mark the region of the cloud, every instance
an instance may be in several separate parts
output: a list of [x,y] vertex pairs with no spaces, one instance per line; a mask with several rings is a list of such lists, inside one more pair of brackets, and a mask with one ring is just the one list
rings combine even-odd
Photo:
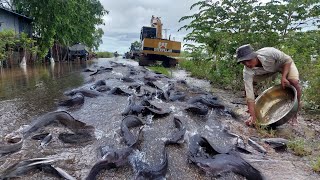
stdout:
[[[187,22],[178,23],[179,19],[184,16],[193,14],[194,11],[190,11],[190,6],[199,0],[163,0],[159,1],[145,0],[120,0],[116,1],[104,0],[99,0],[102,4],[110,13],[104,17],[105,25],[100,27],[104,30],[103,43],[99,46],[99,51],[107,51],[111,52],[118,51],[119,53],[123,53],[127,51],[131,43],[135,41],[139,41],[141,26],[150,26],[151,16],[161,17],[163,25],[163,29],[167,29],[167,37],[171,34],[171,38],[175,38],[175,40],[183,42],[183,37],[188,33],[185,31],[177,32],[179,28],[186,24]],[[165,30],[162,35],[165,36]]]

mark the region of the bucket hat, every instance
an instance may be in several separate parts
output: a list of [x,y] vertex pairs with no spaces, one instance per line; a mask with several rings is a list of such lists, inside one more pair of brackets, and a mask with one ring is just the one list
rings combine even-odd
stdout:
[[249,44],[245,44],[247,45],[243,45],[239,47],[236,51],[237,58],[237,62],[239,63],[243,61],[252,59],[256,57],[257,55],[256,51],[255,53],[253,47]]

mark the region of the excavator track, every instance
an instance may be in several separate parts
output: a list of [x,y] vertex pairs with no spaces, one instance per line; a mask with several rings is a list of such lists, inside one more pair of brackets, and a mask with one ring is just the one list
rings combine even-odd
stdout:
[[153,56],[147,55],[141,55],[139,58],[139,65],[142,66],[147,66],[151,65],[156,64],[156,59],[153,58]]
[[162,61],[162,65],[167,68],[171,67],[175,67],[177,63],[177,60],[175,58],[167,57],[165,57],[167,58]]
[[157,63],[157,61],[162,61],[162,66],[166,67],[167,68],[171,67],[175,67],[177,63],[177,60],[174,58],[169,57],[162,55],[149,54],[147,55],[143,55],[139,57],[139,65],[142,66],[146,66],[153,65]]

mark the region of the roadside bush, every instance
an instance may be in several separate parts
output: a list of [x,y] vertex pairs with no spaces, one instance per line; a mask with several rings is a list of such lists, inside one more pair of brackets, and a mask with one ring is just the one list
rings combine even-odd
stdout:
[[188,71],[190,71],[192,76],[199,78],[206,79],[211,81],[212,85],[221,88],[227,88],[231,89],[238,90],[243,88],[242,75],[242,70],[243,66],[238,65],[235,61],[229,60],[220,60],[213,62],[214,61],[200,60],[183,60],[181,61],[180,62],[180,66]]
[[[319,105],[320,103],[320,96],[319,92],[320,84],[320,60],[319,56],[320,54],[320,50],[318,44],[320,40],[320,31],[309,31],[302,33],[292,33],[288,34],[289,38],[282,43],[281,49],[286,53],[292,57],[298,69],[301,82],[303,86],[303,93],[302,99],[305,105],[307,105],[303,107],[306,109],[320,109]],[[311,60],[311,56],[318,56],[312,62]]]
[[312,67],[308,70],[309,74],[309,77],[307,82],[305,83],[307,84],[305,88],[304,86],[304,92],[305,92],[304,96],[304,100],[306,105],[306,108],[310,109],[314,109],[320,111],[320,96],[319,92],[320,86],[320,58],[318,58],[315,62],[311,64]]
[[[0,61],[2,61],[9,58],[13,50],[19,48],[23,48],[25,53],[27,52],[36,53],[37,53],[37,48],[39,48],[33,44],[35,44],[35,40],[31,39],[33,38],[28,37],[28,35],[24,33],[18,34],[15,33],[15,31],[10,29],[11,30],[4,30],[0,32]],[[1,62],[0,64],[1,66]]]
[[8,54],[8,50],[16,44],[17,40],[15,32],[12,30],[5,30],[0,32],[0,40],[1,38],[0,45],[0,61],[1,61],[7,58]]
[[236,61],[231,59],[226,59],[228,60],[217,60],[214,64],[210,74],[211,76],[211,81],[214,85],[235,90],[239,90],[244,88],[242,74],[243,66],[236,63]]
[[212,62],[208,61],[200,60],[181,60],[179,64],[182,68],[186,69],[186,70],[191,72],[191,76],[204,79],[210,80],[210,74],[209,76],[212,66]]

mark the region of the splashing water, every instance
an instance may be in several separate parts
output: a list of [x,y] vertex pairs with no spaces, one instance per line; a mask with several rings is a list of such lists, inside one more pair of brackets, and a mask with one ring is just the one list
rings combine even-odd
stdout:
[[154,115],[147,115],[146,122],[147,126],[148,125],[152,124]]

